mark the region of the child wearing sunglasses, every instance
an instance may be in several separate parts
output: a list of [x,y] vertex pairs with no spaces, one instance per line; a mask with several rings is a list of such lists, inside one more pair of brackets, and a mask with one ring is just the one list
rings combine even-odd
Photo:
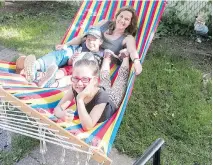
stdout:
[[81,59],[74,64],[73,71],[71,79],[72,83],[70,90],[66,94],[61,100],[54,110],[54,115],[59,118],[65,117],[70,114],[65,110],[74,98],[76,103],[78,113],[82,126],[84,130],[89,130],[93,128],[97,123],[102,122],[110,118],[116,111],[116,107],[109,95],[106,91],[104,87],[99,86],[99,66],[97,61],[85,59]]

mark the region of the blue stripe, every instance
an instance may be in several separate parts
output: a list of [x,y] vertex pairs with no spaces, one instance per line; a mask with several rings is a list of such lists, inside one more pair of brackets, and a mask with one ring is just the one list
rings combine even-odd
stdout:
[[80,124],[76,124],[78,125],[72,126],[65,128],[66,130],[70,130],[81,129],[82,127],[82,125]]
[[15,69],[4,68],[0,68],[0,71],[4,72],[15,73]]
[[[118,130],[122,119],[128,102],[128,95],[127,95],[126,95],[123,101],[124,101],[121,111],[121,112],[115,124],[115,126],[113,130],[110,138],[108,147],[107,151],[107,155],[108,155],[111,149],[112,145],[114,141]],[[131,88],[133,84],[132,82],[133,82],[135,74],[131,74],[129,84],[127,89],[126,92],[128,94],[131,89]]]
[[36,109],[39,108],[46,109],[55,108],[59,101],[60,100],[53,102],[52,103],[42,104],[38,104],[34,105],[32,104],[30,105],[31,107]]
[[[98,132],[99,134],[99,131],[103,128],[106,123],[106,121],[102,123],[101,123],[99,127],[97,128],[96,129],[96,130],[91,133],[89,137],[85,139],[86,144],[87,143],[90,143],[94,137],[94,135],[95,137]],[[107,119],[107,121],[108,121],[108,120]]]
[[116,69],[111,76],[110,79],[111,81],[115,76],[115,75],[118,71],[120,67],[117,67]]
[[112,19],[112,13],[113,15],[112,9],[114,9],[116,1],[112,1],[111,4],[111,6],[108,18],[107,17],[108,21],[110,19]]
[[24,97],[34,95],[38,94],[37,95],[49,92],[55,91],[55,89],[51,89],[51,88],[48,90],[42,90],[37,92],[33,91],[32,93],[20,93],[14,94],[14,96],[19,97]]
[[[140,1],[137,3],[136,10],[139,16],[139,13],[140,15],[139,11],[142,6],[142,1]],[[138,20],[139,22],[138,32],[142,27],[142,22],[141,24],[142,20],[143,19]],[[137,33],[136,37],[136,41],[140,40],[139,39],[138,36],[139,38],[139,34]],[[141,47],[140,48],[141,50]]]
[[[87,1],[85,6],[82,12],[83,13],[80,13],[81,14],[78,20],[75,24],[73,24],[71,25],[77,27],[73,29],[75,30],[72,30],[72,33],[71,33],[67,42],[74,38],[74,35],[76,31],[80,25],[80,23],[82,19],[82,17],[83,17],[85,12],[88,8],[89,1]],[[79,15],[79,11],[78,13]]]
[[[156,2],[153,2],[153,6],[152,4],[150,13],[146,13],[149,15],[147,15],[148,19],[147,24],[145,30],[144,36],[141,37],[143,37],[142,42],[142,44],[146,44],[144,41],[145,39],[145,35],[148,33],[149,29],[150,28],[148,28],[151,23],[150,19],[151,21],[151,16]],[[150,39],[148,37],[150,36],[147,36],[147,39]],[[145,54],[142,54],[142,58],[144,55]],[[144,50],[139,50],[142,51]],[[144,46],[145,49],[145,45]]]
[[105,10],[101,12],[101,16],[99,17],[99,21],[103,20],[104,13],[108,12],[106,11],[107,5],[107,4],[111,2],[107,1],[103,1],[101,2],[105,4],[104,5],[103,10]]
[[93,10],[92,8],[93,14],[90,14],[89,21],[88,19],[87,24],[84,30],[84,31],[88,30],[90,25],[91,25],[92,21],[93,15],[98,5],[97,1],[92,3],[95,3]]
[[[154,32],[156,31],[154,31],[156,26],[157,26],[158,21],[160,18],[159,19],[160,13],[161,12],[164,5],[163,6],[164,2],[165,1],[161,2],[158,3],[162,3],[160,5],[160,7],[157,14],[156,19],[153,21],[155,21],[151,31]],[[142,61],[140,62],[143,62],[147,53],[149,46],[151,42],[150,40],[148,43],[147,41],[145,48],[144,49],[144,53],[143,51],[144,56],[142,56]],[[150,36],[149,37],[150,39]]]

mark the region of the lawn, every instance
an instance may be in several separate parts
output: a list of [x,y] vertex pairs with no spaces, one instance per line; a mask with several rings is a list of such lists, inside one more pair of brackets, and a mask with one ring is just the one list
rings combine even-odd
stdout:
[[[177,53],[172,53],[167,49],[161,46],[161,48],[149,51],[143,65],[143,73],[136,79],[132,95],[115,141],[114,145],[119,151],[133,157],[139,157],[151,143],[156,139],[160,137],[164,139],[166,143],[162,151],[162,164],[167,165],[191,165],[195,164],[204,165],[211,165],[211,111],[212,87],[211,80],[206,83],[203,80],[203,71],[196,66],[195,63]],[[8,12],[0,9],[0,44],[8,48],[12,48],[24,54],[34,54],[38,57],[53,50],[55,45],[60,42],[67,28],[78,8],[77,3],[69,7],[68,4],[55,2],[37,2],[32,5],[26,2],[24,10],[21,7],[21,2],[15,2],[20,5],[19,10],[12,9]],[[17,161],[25,153],[17,154],[18,149],[23,151],[23,145],[28,145],[28,148],[34,147],[36,143],[20,143],[20,145],[14,145],[15,150],[9,153],[5,152],[0,152],[0,159],[6,164],[11,161]],[[151,44],[154,44],[161,41],[156,40]]]

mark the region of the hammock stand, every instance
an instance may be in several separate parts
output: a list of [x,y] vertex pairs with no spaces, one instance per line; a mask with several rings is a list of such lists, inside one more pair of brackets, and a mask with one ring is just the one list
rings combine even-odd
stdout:
[[[77,151],[76,157],[79,158],[78,152],[81,152],[87,154],[86,163],[87,165],[91,158],[101,164],[108,165],[112,163],[112,160],[107,156],[111,148],[126,108],[128,100],[131,94],[135,78],[133,66],[131,67],[126,94],[122,103],[118,111],[111,118],[104,122],[96,125],[93,130],[86,132],[82,131],[82,128],[77,117],[73,122],[55,121],[52,111],[62,97],[66,92],[68,88],[39,88],[34,84],[29,85],[25,78],[20,75],[14,74],[15,70],[15,63],[10,62],[0,61],[0,115],[0,128],[16,133],[24,135],[40,140],[40,152],[42,153],[43,163],[45,163],[44,155],[47,149],[46,146],[46,142],[62,146],[64,149],[61,158],[61,164],[64,164],[65,149],[69,149]],[[119,8],[126,5],[130,5],[135,8],[139,16],[139,29],[136,38],[137,48],[140,55],[140,61],[143,62],[146,54],[166,5],[166,1],[131,1],[83,1],[79,10],[67,31],[61,43],[65,43],[74,37],[84,32],[90,25],[95,24],[102,19],[111,19]],[[111,68],[111,78],[113,83],[117,75],[118,66],[114,65]],[[76,108],[74,103],[69,107],[74,110]]]

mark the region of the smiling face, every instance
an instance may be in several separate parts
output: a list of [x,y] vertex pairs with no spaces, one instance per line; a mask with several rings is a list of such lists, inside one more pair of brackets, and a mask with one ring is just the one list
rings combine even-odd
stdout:
[[131,23],[132,15],[133,14],[129,11],[122,11],[116,18],[116,28],[119,29],[125,30]]
[[87,35],[86,40],[86,47],[92,52],[98,52],[101,44],[102,44],[103,41],[101,39],[94,37],[96,36],[91,35]]
[[93,77],[94,79],[93,72],[88,66],[78,66],[80,67],[75,67],[73,70],[72,79],[71,77],[72,85],[73,89],[78,93],[82,92],[90,82]]

